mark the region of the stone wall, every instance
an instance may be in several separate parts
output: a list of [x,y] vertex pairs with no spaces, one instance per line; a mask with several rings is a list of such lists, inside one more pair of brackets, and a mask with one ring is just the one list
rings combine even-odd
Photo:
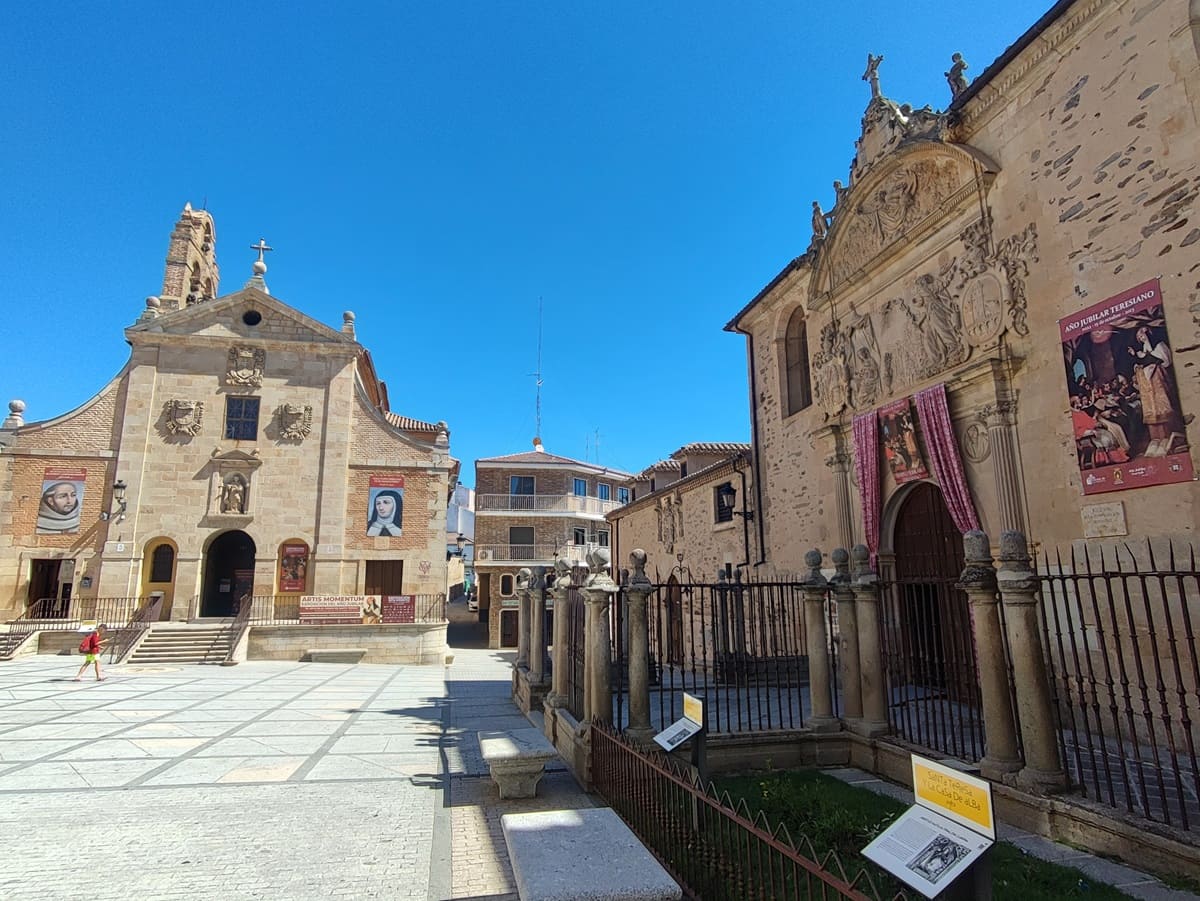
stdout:
[[249,630],[246,659],[299,661],[309,650],[366,649],[362,663],[417,664],[441,665],[447,661],[446,623],[366,626],[352,625],[347,626],[325,625],[316,626],[294,625],[252,626]]

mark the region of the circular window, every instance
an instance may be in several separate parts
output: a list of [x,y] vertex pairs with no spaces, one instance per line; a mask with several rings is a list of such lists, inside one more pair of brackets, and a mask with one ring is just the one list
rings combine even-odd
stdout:
[[262,316],[257,310],[249,310],[243,314],[242,321],[249,326],[257,326],[262,320]]

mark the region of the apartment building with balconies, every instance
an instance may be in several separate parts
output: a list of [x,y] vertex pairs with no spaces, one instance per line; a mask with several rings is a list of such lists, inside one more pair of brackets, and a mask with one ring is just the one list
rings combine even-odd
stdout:
[[631,499],[631,473],[551,454],[538,442],[532,451],[476,460],[474,561],[480,612],[487,611],[491,647],[515,647],[517,642],[517,614],[516,575],[522,567],[553,566],[556,559],[565,559],[572,564],[583,565],[590,550],[612,546],[611,528],[605,516]]

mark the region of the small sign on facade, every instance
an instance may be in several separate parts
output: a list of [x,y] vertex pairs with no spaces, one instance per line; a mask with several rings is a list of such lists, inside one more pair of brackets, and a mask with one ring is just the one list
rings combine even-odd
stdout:
[[348,625],[375,624],[380,623],[380,595],[371,596],[302,596],[300,600],[299,619],[302,624]]
[[382,620],[383,624],[404,623],[415,623],[415,596],[410,595],[402,596],[384,596],[382,600]]
[[1123,501],[1084,506],[1081,510],[1084,538],[1115,537],[1128,535]]
[[995,842],[995,825],[990,783],[913,754],[912,766],[915,803],[862,851],[865,856],[930,899],[946,890],[947,886],[966,872]]

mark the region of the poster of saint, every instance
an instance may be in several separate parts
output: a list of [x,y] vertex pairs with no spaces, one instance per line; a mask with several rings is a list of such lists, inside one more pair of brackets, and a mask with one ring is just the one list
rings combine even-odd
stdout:
[[402,519],[404,484],[404,477],[396,475],[371,475],[369,482],[368,514],[366,535],[370,537],[399,537],[402,533]]
[[1167,333],[1159,280],[1153,279],[1059,321],[1069,400],[1069,412],[1084,495],[1192,480],[1193,472],[1177,385],[1175,361]]
[[87,469],[49,467],[44,469],[43,480],[35,531],[39,534],[59,534],[79,532]]
[[928,477],[928,472],[923,461],[916,436],[916,415],[909,397],[882,407],[878,412],[881,431],[881,440],[889,470],[898,485]]
[[280,562],[279,589],[280,593],[303,593],[306,586],[306,581],[308,558],[308,548],[306,544],[284,544]]

